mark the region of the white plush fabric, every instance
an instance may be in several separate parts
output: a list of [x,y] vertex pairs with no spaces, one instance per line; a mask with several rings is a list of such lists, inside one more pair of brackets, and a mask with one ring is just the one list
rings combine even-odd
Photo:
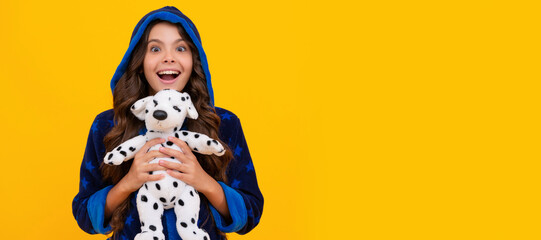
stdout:
[[[188,94],[173,90],[165,89],[151,96],[138,100],[131,108],[132,113],[140,120],[144,120],[148,132],[144,135],[140,135],[128,140],[106,154],[104,160],[106,164],[119,165],[123,162],[133,158],[140,148],[148,141],[155,138],[163,138],[167,140],[168,136],[173,136],[185,141],[192,150],[199,153],[208,155],[213,154],[220,156],[225,153],[224,147],[217,141],[203,134],[182,130],[180,128],[186,117],[197,119],[198,114]],[[197,191],[192,187],[179,180],[168,175],[163,171],[157,171],[150,174],[160,174],[165,173],[166,177],[159,181],[147,182],[140,188],[136,201],[143,231],[135,236],[135,240],[164,240],[163,227],[161,223],[161,219],[164,209],[174,208],[177,219],[177,230],[182,239],[189,240],[209,240],[208,234],[197,226],[200,201]],[[166,143],[153,146],[148,151],[157,150],[162,146],[181,151],[179,147],[168,140]],[[178,163],[178,159],[170,158],[156,158],[149,163],[156,163],[160,160],[164,160]]]

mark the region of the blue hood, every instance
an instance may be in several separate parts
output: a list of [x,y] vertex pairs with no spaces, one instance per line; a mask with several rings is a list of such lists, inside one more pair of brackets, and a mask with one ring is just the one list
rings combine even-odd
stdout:
[[197,29],[191,20],[176,8],[171,6],[167,6],[160,9],[155,10],[145,15],[137,24],[132,34],[129,47],[116,70],[110,84],[113,91],[117,83],[126,70],[133,50],[141,38],[146,28],[150,22],[157,19],[164,20],[174,23],[180,23],[183,27],[197,48],[202,66],[205,75],[211,106],[214,106],[214,99],[210,73],[208,67],[207,59],[201,43],[201,39]]

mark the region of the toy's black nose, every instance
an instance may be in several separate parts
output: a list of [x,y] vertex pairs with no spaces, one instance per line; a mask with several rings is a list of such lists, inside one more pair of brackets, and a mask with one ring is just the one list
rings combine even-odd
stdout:
[[158,120],[165,120],[167,117],[167,113],[165,111],[161,110],[156,110],[155,112],[154,110],[153,117],[156,118]]

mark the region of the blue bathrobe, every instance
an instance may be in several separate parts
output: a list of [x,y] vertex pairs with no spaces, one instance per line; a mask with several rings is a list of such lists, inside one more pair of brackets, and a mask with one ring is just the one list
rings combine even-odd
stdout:
[[[244,234],[250,231],[258,224],[262,214],[263,206],[263,197],[258,185],[254,167],[242,129],[239,118],[231,112],[222,108],[214,107],[221,120],[219,131],[220,139],[229,145],[234,157],[228,166],[226,171],[228,183],[219,182],[224,191],[231,217],[231,221],[226,221],[202,194],[198,225],[203,229],[208,232],[211,239],[223,239],[218,231]],[[111,228],[104,218],[104,210],[106,198],[109,191],[113,186],[103,180],[99,167],[102,163],[106,151],[103,142],[104,136],[110,131],[114,124],[114,113],[111,109],[97,115],[91,127],[81,167],[79,192],[75,197],[72,204],[73,215],[81,229],[90,234],[110,234]],[[197,47],[207,83],[207,87],[211,101],[209,105],[214,106],[214,101],[210,75],[206,57],[201,44],[200,36],[192,21],[177,9],[173,7],[165,7],[149,13],[142,18],[133,31],[129,47],[111,81],[111,89],[115,88],[117,82],[126,70],[132,52],[150,22],[159,19],[181,24]],[[141,225],[137,211],[135,198],[137,192],[130,194],[130,205],[124,228],[119,232],[114,232],[114,239],[133,239],[135,235],[141,231]],[[166,239],[181,239],[176,230],[176,217],[173,209],[164,210],[162,222]],[[146,129],[141,129],[141,133],[145,133]]]

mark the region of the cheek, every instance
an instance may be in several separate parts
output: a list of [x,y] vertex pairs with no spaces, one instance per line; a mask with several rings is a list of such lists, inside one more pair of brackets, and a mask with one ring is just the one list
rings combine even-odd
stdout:
[[182,63],[183,68],[184,66],[185,71],[191,71],[192,67],[193,69],[193,63],[192,56],[191,54],[187,54],[180,59],[180,60]]
[[152,59],[148,58],[145,57],[143,64],[143,68],[145,76],[148,78],[149,76],[154,74],[154,69]]

